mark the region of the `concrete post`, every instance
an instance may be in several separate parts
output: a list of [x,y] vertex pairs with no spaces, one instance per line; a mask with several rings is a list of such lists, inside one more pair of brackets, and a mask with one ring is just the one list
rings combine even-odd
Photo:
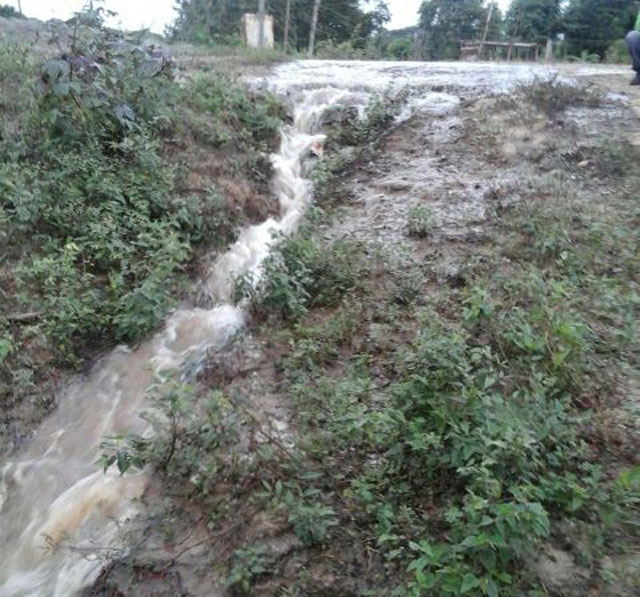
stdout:
[[545,59],[545,62],[551,62],[553,59],[553,47],[554,43],[552,39],[548,37],[546,45]]

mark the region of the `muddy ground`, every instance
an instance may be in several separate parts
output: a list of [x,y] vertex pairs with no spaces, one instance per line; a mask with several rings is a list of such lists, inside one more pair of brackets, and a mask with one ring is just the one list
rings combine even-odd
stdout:
[[[640,144],[640,90],[629,87],[627,75],[583,76],[581,80],[608,95],[598,107],[576,106],[551,114],[533,108],[527,101],[475,90],[447,88],[445,92],[462,97],[458,104],[436,113],[426,108],[392,130],[365,159],[356,163],[335,183],[331,220],[321,225],[318,235],[328,245],[337,241],[356,242],[366,256],[370,270],[376,271],[378,261],[395,262],[394,279],[419,271],[418,291],[428,301],[445,288],[460,288],[508,241],[499,218],[534,193],[540,198],[561,195],[599,205],[605,214],[613,195],[636,193],[626,178],[612,175],[598,160],[603,142]],[[307,548],[296,537],[281,510],[268,508],[254,496],[261,479],[259,471],[252,479],[228,480],[215,485],[204,504],[195,502],[178,486],[160,476],[144,500],[155,517],[137,522],[129,539],[135,546],[126,557],[116,557],[106,564],[101,578],[85,595],[133,596],[168,595],[343,595],[388,594],[404,572],[391,570],[378,556],[374,545],[360,543],[356,522],[343,524],[322,547]],[[296,409],[287,393],[282,363],[290,358],[297,332],[285,324],[256,322],[250,334],[239,341],[231,352],[213,354],[198,383],[203,392],[213,387],[229,395],[244,395],[254,426],[247,443],[272,443],[283,452],[304,439],[297,437]],[[539,559],[528,566],[549,596],[632,595],[639,562],[633,554],[603,553],[602,568],[616,572],[616,580],[608,584],[581,563],[558,535],[541,549]],[[405,341],[405,337],[376,320],[375,303],[383,300],[388,278],[381,274],[368,289],[370,302],[361,308],[370,313],[368,329],[358,329],[344,340],[344,356],[364,347],[376,346],[381,358],[371,365],[376,388],[384,387],[390,375],[385,354]],[[637,418],[627,415],[636,408],[639,397],[637,382],[631,376],[620,382],[624,396],[601,414],[612,421],[611,450],[637,461],[637,455],[629,440],[638,430]],[[251,584],[243,589],[228,582],[234,552],[247,545],[262,546],[270,555],[270,569],[255,571]],[[307,327],[329,320],[332,309],[312,310],[302,322]],[[412,229],[412,219],[427,217],[423,231]],[[204,524],[211,510],[216,511],[216,524]],[[411,290],[413,279],[403,281]]]

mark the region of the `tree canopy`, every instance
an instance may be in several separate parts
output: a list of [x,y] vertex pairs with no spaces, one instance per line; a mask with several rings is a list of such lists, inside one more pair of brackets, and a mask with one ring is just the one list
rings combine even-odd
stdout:
[[0,17],[9,18],[24,18],[22,14],[12,6],[4,4],[0,6]]
[[603,56],[612,42],[623,37],[627,31],[633,28],[635,17],[640,7],[640,3],[636,0],[570,0],[564,16],[564,30],[566,34],[569,52],[578,55],[585,51]]
[[507,37],[519,38],[536,41],[542,38],[546,38],[557,31],[561,23],[561,0],[513,0],[506,15],[505,26]]
[[[493,40],[502,38],[523,40],[541,43],[547,38],[554,37],[560,32],[566,35],[568,54],[579,55],[585,52],[598,54],[602,57],[613,43],[623,38],[627,31],[633,28],[635,18],[640,7],[640,0],[512,0],[503,23],[499,11],[494,11],[489,29],[488,38]],[[424,57],[428,59],[449,59],[458,57],[460,40],[480,41],[483,34],[490,2],[486,0],[424,0],[420,9],[420,26],[424,34]]]
[[[496,2],[487,33],[490,40],[517,39],[542,43],[547,38],[563,32],[566,36],[568,53],[576,55],[586,52],[604,56],[608,47],[632,28],[640,4],[640,0],[513,0],[504,20]],[[458,58],[460,40],[482,40],[491,0],[424,0],[420,8],[420,27],[424,41],[422,52],[423,58],[433,60]],[[391,18],[386,0],[323,0],[320,9],[316,42],[350,43],[353,48],[363,48],[378,45],[381,38],[378,34]],[[167,33],[174,39],[199,43],[227,42],[239,38],[242,14],[256,11],[257,0],[176,0],[178,17]],[[289,29],[289,44],[296,49],[306,49],[309,38],[313,0],[291,0],[291,17]],[[284,37],[286,0],[266,0],[267,11],[273,15],[276,41],[281,43]],[[408,39],[393,48],[391,55],[407,56],[412,39]]]

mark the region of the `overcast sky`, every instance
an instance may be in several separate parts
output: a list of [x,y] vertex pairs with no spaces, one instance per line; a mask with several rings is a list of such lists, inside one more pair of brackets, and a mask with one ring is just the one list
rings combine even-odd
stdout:
[[[106,0],[105,7],[118,13],[118,22],[124,27],[130,29],[148,27],[157,32],[161,33],[165,25],[173,20],[175,15],[173,10],[174,0]],[[28,16],[46,20],[52,18],[67,19],[84,4],[84,0],[22,0],[22,6],[24,13]],[[422,0],[387,0],[393,16],[389,28],[400,28],[415,25],[418,19],[417,12]],[[497,0],[504,10],[511,0]],[[0,3],[14,4],[17,8],[17,0],[0,0]]]

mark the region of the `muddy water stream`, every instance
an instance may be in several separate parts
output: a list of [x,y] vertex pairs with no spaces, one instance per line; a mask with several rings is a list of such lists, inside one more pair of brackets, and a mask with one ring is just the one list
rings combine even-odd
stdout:
[[303,173],[303,157],[324,140],[318,129],[321,117],[326,108],[338,105],[364,107],[375,92],[391,88],[446,85],[449,92],[421,93],[412,103],[414,109],[438,111],[456,108],[460,98],[449,93],[463,94],[504,88],[531,76],[533,70],[527,66],[467,64],[352,63],[310,62],[285,64],[264,80],[251,83],[265,86],[288,98],[294,109],[294,124],[284,127],[279,152],[273,156],[274,174],[273,189],[280,201],[280,216],[246,229],[224,255],[215,260],[199,286],[211,298],[212,309],[181,308],[174,312],[161,331],[135,349],[119,347],[95,365],[91,373],[71,384],[60,398],[57,410],[43,423],[27,446],[0,466],[0,597],[43,596],[69,597],[94,581],[103,563],[101,554],[118,545],[120,523],[136,515],[148,480],[145,472],[119,476],[115,470],[104,474],[96,464],[100,443],[106,435],[146,432],[145,423],[137,414],[147,405],[145,391],[157,370],[182,371],[188,363],[191,372],[209,348],[221,348],[244,326],[243,308],[230,304],[231,279],[247,272],[257,279],[275,233],[288,234],[294,231],[311,199],[311,188]]

